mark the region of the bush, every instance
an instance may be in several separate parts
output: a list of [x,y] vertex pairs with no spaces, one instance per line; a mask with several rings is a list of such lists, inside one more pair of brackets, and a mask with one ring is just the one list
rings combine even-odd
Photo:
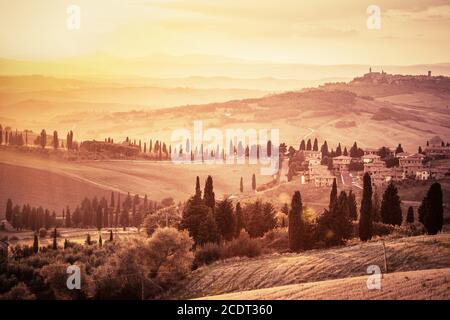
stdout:
[[219,244],[215,243],[208,242],[208,243],[198,247],[195,252],[195,257],[193,263],[193,269],[196,269],[201,266],[204,265],[210,264],[222,258],[222,248]]
[[262,239],[262,247],[265,248],[273,250],[280,253],[289,251],[289,245],[288,228],[277,228],[275,229],[270,231],[265,234]]
[[222,251],[222,258],[239,257],[255,257],[260,255],[262,250],[259,241],[256,239],[252,239],[247,232],[242,231],[238,237],[230,241],[224,243]]
[[40,228],[38,234],[39,234],[39,238],[45,238],[47,235],[47,230],[44,228]]
[[21,282],[20,282],[12,288],[6,293],[2,295],[0,295],[0,300],[35,300],[36,296],[32,293],[30,291],[25,283]]
[[373,222],[372,227],[373,236],[383,236],[391,234],[395,229],[395,227],[391,225],[385,224],[378,222]]

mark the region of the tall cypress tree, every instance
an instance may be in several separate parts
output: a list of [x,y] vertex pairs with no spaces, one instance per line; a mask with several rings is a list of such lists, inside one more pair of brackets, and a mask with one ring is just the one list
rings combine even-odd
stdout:
[[299,150],[302,151],[306,149],[305,141],[303,140],[302,140],[299,147]]
[[361,203],[360,213],[359,228],[359,236],[362,241],[366,241],[372,239],[372,188],[370,175],[367,173],[365,173],[363,179],[363,193]]
[[34,235],[33,247],[33,251],[36,255],[39,251],[39,242],[37,234]]
[[443,196],[441,187],[440,183],[435,182],[431,185],[429,190],[427,194],[422,203],[421,207],[420,218],[422,223],[423,223],[428,234],[433,235],[437,233],[442,230],[443,222]]
[[301,217],[303,208],[302,204],[301,195],[299,191],[295,191],[291,201],[291,209],[288,216],[288,227],[289,247],[291,251],[296,251],[300,250],[302,245],[301,241],[302,225]]
[[407,216],[407,220],[406,218],[407,223],[414,223],[414,210],[412,206],[411,205],[408,209]]
[[313,151],[318,151],[318,141],[316,137],[314,140],[313,147]]
[[311,150],[312,150],[311,140],[309,139],[308,138],[307,143],[306,150],[310,151]]
[[5,216],[7,221],[11,223],[12,222],[13,214],[13,207],[12,200],[8,198],[6,206],[6,211]]
[[98,230],[101,230],[103,225],[102,223],[103,221],[103,210],[101,206],[98,206],[96,214],[96,226]]
[[244,230],[244,221],[243,214],[240,202],[239,201],[236,205],[235,210],[235,221],[236,219],[235,226],[235,236],[239,236],[240,233],[243,228]]
[[255,191],[256,191],[256,177],[254,173],[252,176],[252,190]]
[[347,196],[349,211],[349,215],[352,220],[355,221],[358,219],[357,208],[356,198],[354,193],[350,190],[348,197]]
[[382,222],[386,224],[397,225],[401,225],[402,221],[402,213],[400,204],[400,199],[398,195],[398,191],[394,184],[390,183],[386,189],[383,196],[380,213],[382,218]]
[[213,180],[211,176],[208,176],[206,182],[205,181],[204,193],[203,200],[204,198],[205,205],[212,209],[211,210],[214,214],[215,206],[215,195],[213,189]]
[[200,183],[199,176],[197,176],[196,179],[195,196],[197,199],[201,199],[201,192]]
[[243,183],[243,177],[241,177],[240,180],[240,191],[242,194],[244,190]]
[[334,178],[332,187],[330,195],[329,208],[330,211],[332,211],[334,206],[336,205],[337,199],[337,185],[336,178]]
[[232,239],[235,234],[235,220],[233,215],[233,211],[234,211],[232,202],[228,199],[225,199],[217,204],[215,212],[215,219],[219,234],[223,237],[222,238],[228,241]]
[[57,229],[55,228],[53,232],[53,243],[52,248],[53,250],[57,250]]

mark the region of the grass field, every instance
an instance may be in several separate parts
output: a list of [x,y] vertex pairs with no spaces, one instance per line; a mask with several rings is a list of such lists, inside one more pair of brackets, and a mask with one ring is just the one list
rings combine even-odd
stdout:
[[450,268],[398,272],[384,275],[381,281],[381,286],[380,290],[374,289],[368,291],[367,284],[368,276],[353,277],[349,278],[283,286],[263,289],[239,292],[202,298],[209,300],[332,300],[337,299],[344,300],[348,299],[355,300],[368,300],[373,299],[380,300],[384,299],[391,300],[446,300],[450,299]]
[[251,176],[256,173],[257,185],[270,181],[273,177],[259,175],[259,165],[182,165],[169,162],[135,161],[131,160],[101,161],[60,161],[34,157],[23,153],[13,152],[2,149],[0,153],[0,214],[3,216],[7,198],[11,198],[15,204],[29,203],[35,206],[41,205],[52,210],[57,210],[57,215],[68,203],[72,207],[80,203],[84,197],[106,196],[108,200],[111,191],[143,195],[147,194],[151,200],[161,200],[166,197],[171,197],[178,201],[185,201],[194,193],[196,176],[200,177],[202,187],[208,175],[212,175],[214,180],[214,188],[217,200],[225,195],[238,194],[240,177],[244,178],[244,194],[251,194]]
[[[365,276],[368,265],[378,265],[384,273],[384,260],[383,247],[381,241],[372,241],[367,243],[363,243],[324,250],[313,250],[298,254],[277,254],[262,256],[258,258],[231,259],[200,268],[191,274],[179,293],[183,298],[196,298],[219,295],[228,293],[271,288],[289,285],[296,285],[321,281],[342,279]],[[422,236],[388,240],[386,242],[387,265],[389,273],[421,270],[450,268],[450,234],[442,234],[435,236]]]

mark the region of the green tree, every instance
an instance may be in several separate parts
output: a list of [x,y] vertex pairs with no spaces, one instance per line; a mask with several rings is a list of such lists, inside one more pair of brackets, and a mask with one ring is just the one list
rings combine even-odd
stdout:
[[53,250],[57,250],[57,235],[58,233],[56,227],[53,232],[53,241],[52,248]]
[[242,209],[240,202],[239,201],[236,205],[235,210],[235,221],[236,219],[235,226],[235,236],[239,236],[239,235],[244,227],[244,219]]
[[302,222],[302,214],[303,208],[302,204],[301,195],[299,191],[295,191],[291,201],[291,209],[288,215],[288,226],[289,248],[292,251],[299,251],[302,247],[302,236],[304,232],[304,226]]
[[356,221],[358,219],[357,208],[356,198],[354,193],[353,193],[351,189],[350,191],[347,198],[348,202],[349,212],[350,218],[354,221]]
[[406,223],[414,223],[414,210],[412,206],[411,205],[408,209],[406,221],[408,222]]
[[5,216],[7,221],[11,223],[12,222],[13,214],[13,207],[12,200],[9,198],[8,198],[6,206],[6,211]]
[[180,223],[180,229],[188,231],[190,236],[193,238],[196,245],[201,245],[208,242],[218,242],[219,238],[219,234],[217,230],[217,227],[211,208],[205,205],[203,200],[199,200],[194,197],[188,200],[182,215],[182,219]]
[[363,179],[363,193],[361,203],[359,225],[359,236],[362,241],[366,241],[372,239],[372,188],[370,175],[367,173],[365,173]]
[[217,204],[215,212],[215,220],[219,234],[223,237],[222,238],[228,241],[232,239],[235,234],[235,220],[233,214],[234,209],[231,200],[225,199]]
[[59,143],[58,134],[56,130],[53,133],[53,147],[55,150],[59,148]]
[[313,147],[313,151],[318,151],[318,141],[316,137],[314,140]]
[[419,209],[419,221],[423,223],[428,234],[433,235],[437,233],[442,230],[443,222],[443,196],[441,187],[440,183],[435,182],[431,185],[428,191],[426,196],[423,200],[421,205]]
[[198,175],[196,178],[195,196],[196,197],[199,199],[201,199],[202,191],[201,193],[200,180]]
[[211,208],[212,213],[214,213],[216,203],[215,202],[215,195],[213,189],[213,180],[211,176],[208,176],[205,183],[203,199],[204,200],[204,204],[210,208]]
[[382,222],[386,224],[397,225],[401,225],[402,221],[402,216],[401,203],[400,199],[398,195],[398,191],[394,184],[390,183],[386,189],[383,196],[380,213],[382,218]]
[[337,183],[336,178],[334,178],[331,191],[330,194],[329,207],[329,211],[332,211],[334,206],[336,205],[337,199]]
[[45,147],[47,143],[47,137],[45,129],[42,129],[40,136],[40,137],[39,141],[42,148],[46,148]]
[[33,247],[33,251],[36,255],[39,251],[39,242],[37,234],[34,235]]

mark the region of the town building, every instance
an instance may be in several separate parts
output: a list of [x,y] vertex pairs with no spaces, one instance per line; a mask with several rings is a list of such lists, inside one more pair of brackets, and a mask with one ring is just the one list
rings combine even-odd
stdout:
[[423,161],[425,157],[424,155],[416,153],[417,154],[412,154],[405,158],[400,158],[399,160],[399,164],[402,169],[407,177],[416,177],[416,172],[418,171],[422,171],[424,168]]
[[334,157],[333,160],[333,169],[337,171],[347,171],[351,162],[352,158],[348,156],[340,155],[342,156]]
[[362,162],[365,163],[372,163],[372,162],[380,160],[380,156],[376,154],[365,154],[365,155],[361,157]]
[[425,155],[432,158],[438,157],[445,158],[450,158],[450,146],[447,146],[441,138],[437,136],[436,136],[432,138],[432,139],[428,141],[427,145],[424,150]]

